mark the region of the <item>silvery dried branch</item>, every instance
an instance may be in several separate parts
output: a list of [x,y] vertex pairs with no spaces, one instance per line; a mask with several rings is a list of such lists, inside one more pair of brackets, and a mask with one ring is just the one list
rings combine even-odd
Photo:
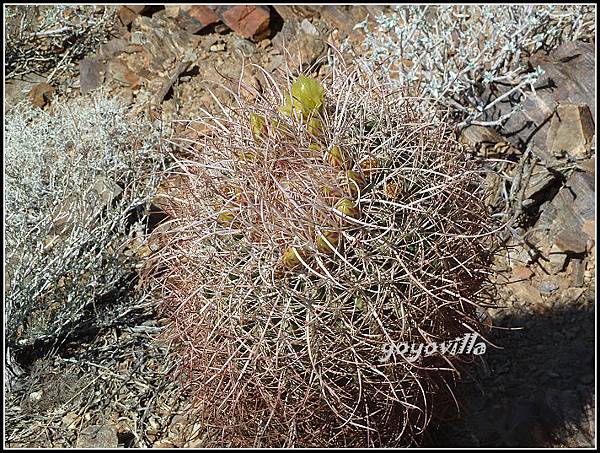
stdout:
[[360,59],[367,67],[380,66],[400,85],[419,81],[419,95],[448,106],[457,112],[464,124],[501,125],[511,114],[484,122],[478,120],[494,106],[498,99],[490,88],[502,86],[503,97],[512,96],[520,100],[531,89],[542,73],[539,68],[528,68],[526,64],[528,56],[541,49],[550,50],[565,42],[580,39],[593,40],[595,35],[595,7],[590,5],[456,5],[424,6],[402,5],[393,7],[393,13],[376,17],[377,25],[372,31],[366,21],[356,25],[367,33],[363,45],[366,55]]

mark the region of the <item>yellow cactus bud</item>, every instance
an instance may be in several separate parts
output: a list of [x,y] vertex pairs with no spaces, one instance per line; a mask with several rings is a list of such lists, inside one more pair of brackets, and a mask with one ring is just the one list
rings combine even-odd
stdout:
[[398,200],[404,190],[403,184],[395,181],[391,181],[386,184],[384,190],[385,195],[389,198],[393,200]]
[[256,140],[266,135],[266,129],[265,118],[262,116],[254,113],[250,113],[250,120],[251,130],[253,135]]
[[254,152],[250,151],[245,151],[241,150],[239,151],[238,152],[238,156],[241,161],[251,161],[255,159],[256,158],[256,154]]
[[289,247],[284,253],[282,257],[282,261],[285,266],[290,269],[293,269],[298,267],[302,264],[300,258],[305,259],[305,254],[303,250],[300,250],[295,247]]
[[336,210],[349,217],[358,218],[360,214],[358,208],[354,204],[352,200],[348,198],[343,198],[337,202],[335,206]]
[[376,174],[380,167],[377,159],[373,158],[368,158],[362,161],[361,161],[359,165],[362,171],[364,176],[368,179],[372,179]]
[[327,160],[332,166],[344,169],[350,169],[353,165],[353,161],[351,156],[346,150],[341,148],[337,145],[333,145],[327,152],[326,156]]
[[353,198],[357,197],[359,192],[366,186],[366,182],[364,178],[361,173],[353,170],[347,170],[346,173],[346,183],[350,192],[350,193]]
[[333,254],[335,249],[339,248],[340,239],[340,235],[338,232],[329,230],[324,232],[323,234],[318,234],[315,241],[317,248],[320,252],[329,254]]
[[355,306],[357,310],[361,311],[365,310],[364,309],[365,302],[364,299],[360,297],[356,297],[355,300]]
[[314,136],[314,137],[321,138],[323,135],[323,125],[321,120],[319,117],[313,116],[308,121],[307,126],[308,132]]
[[219,223],[224,224],[231,224],[234,218],[234,216],[232,212],[228,211],[224,211],[219,214],[217,219]]
[[280,110],[286,115],[291,116],[293,110],[298,110],[302,115],[306,119],[316,112],[321,112],[322,110],[324,95],[324,89],[318,80],[301,75],[292,85],[291,96],[288,96],[284,105]]

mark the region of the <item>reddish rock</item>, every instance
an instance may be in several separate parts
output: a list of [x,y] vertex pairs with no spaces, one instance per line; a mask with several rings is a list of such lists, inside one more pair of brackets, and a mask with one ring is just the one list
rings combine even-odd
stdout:
[[149,6],[147,5],[133,4],[135,5],[124,5],[124,7],[129,9],[137,14],[140,14]]
[[590,238],[594,240],[595,240],[595,219],[589,219],[584,222],[582,227],[582,231]]
[[113,79],[123,86],[130,87],[133,89],[139,87],[140,81],[139,76],[128,67],[126,63],[125,63],[119,59],[114,59],[108,63],[108,69]]
[[354,26],[354,22],[351,20],[349,15],[344,12],[340,6],[327,5],[329,6],[323,6],[321,10],[321,18],[335,28],[338,28],[339,30],[348,34]]
[[348,36],[352,41],[361,42],[364,38],[364,33],[358,30],[354,30],[354,26],[358,22],[362,21],[368,16],[369,12],[363,5],[328,5],[321,7],[321,20],[328,24],[333,28],[337,29],[342,35],[344,37]]
[[195,34],[203,30],[207,27],[217,23],[221,20],[219,17],[211,7],[199,5],[194,5],[185,10],[180,10],[175,19],[176,23],[183,29],[190,33]]
[[270,31],[269,26],[270,17],[269,10],[263,6],[256,6],[236,5],[238,6],[229,7],[223,11],[222,16],[223,22],[236,33],[245,38],[257,42],[267,37]]
[[205,26],[207,26],[219,22],[219,18],[217,14],[209,7],[200,5],[195,5],[197,6],[192,6],[188,12],[190,16],[197,20]]
[[139,13],[126,6],[122,6],[117,10],[117,15],[120,21],[123,26],[127,26],[133,22],[138,15]]
[[512,293],[519,301],[523,303],[538,304],[543,304],[543,300],[541,295],[539,289],[535,287],[531,284],[527,282],[518,282],[514,283],[510,283],[509,287]]

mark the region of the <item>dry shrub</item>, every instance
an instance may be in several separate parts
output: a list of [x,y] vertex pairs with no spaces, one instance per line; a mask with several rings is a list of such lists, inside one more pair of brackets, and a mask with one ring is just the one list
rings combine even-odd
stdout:
[[[128,117],[122,104],[99,93],[92,97],[54,103],[50,112],[38,109],[23,101],[8,113],[5,125],[5,200],[6,214],[5,305],[7,346],[14,348],[33,347],[38,342],[54,342],[72,333],[79,333],[93,325],[112,325],[120,315],[129,313],[137,305],[147,304],[144,294],[133,294],[129,291],[140,260],[126,245],[143,232],[146,217],[141,214],[138,222],[134,213],[150,203],[164,167],[162,152],[158,149],[160,133],[146,119]],[[40,353],[39,343],[34,349]]]
[[319,107],[318,85],[305,78],[295,86],[289,72],[277,80],[265,73],[266,84],[254,103],[247,103],[241,81],[232,92],[238,104],[214,116],[207,114],[189,123],[190,129],[201,130],[175,141],[182,150],[172,177],[178,181],[165,208],[172,219],[167,244],[156,257],[150,273],[164,300],[163,306],[172,321],[168,332],[180,347],[182,380],[192,389],[206,426],[213,428],[217,444],[245,446],[399,446],[416,444],[432,415],[431,397],[456,377],[459,356],[434,355],[411,362],[398,355],[385,362],[381,360],[386,344],[443,342],[482,328],[476,313],[484,298],[489,265],[487,238],[491,227],[483,206],[480,175],[454,138],[454,133],[438,112],[418,113],[419,98],[410,97],[407,91],[394,91],[374,74],[342,65],[337,59],[324,83],[323,107]]

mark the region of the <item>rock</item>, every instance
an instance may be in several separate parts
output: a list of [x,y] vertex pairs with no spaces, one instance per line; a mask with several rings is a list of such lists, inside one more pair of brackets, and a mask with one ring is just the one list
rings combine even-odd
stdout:
[[116,56],[126,49],[129,45],[129,41],[125,39],[121,38],[113,38],[106,43],[101,46],[100,47],[97,53],[98,58],[106,59],[110,59]]
[[582,235],[580,230],[579,232],[571,229],[563,229],[558,232],[554,244],[563,252],[568,253],[583,253],[586,251],[587,243],[587,239],[586,235]]
[[215,44],[210,47],[210,52],[218,52],[225,51],[226,47],[227,46],[223,43],[218,43],[220,44]]
[[[594,177],[591,173],[577,171],[572,174],[551,201],[543,205],[541,213],[529,237],[532,243],[536,245],[543,253],[549,254],[548,247],[554,245],[553,253],[564,253],[564,250],[554,246],[557,237],[561,234],[562,248],[581,250],[582,244],[588,242],[582,230],[585,221],[595,221],[595,188]],[[577,239],[578,235],[583,238],[580,244]],[[570,233],[560,233],[564,230],[572,232]]]
[[300,26],[301,28],[304,32],[305,33],[309,35],[317,35],[319,34],[317,29],[316,28],[311,22],[306,19],[305,19],[301,22]]
[[86,428],[81,431],[77,440],[76,445],[77,448],[118,448],[118,440],[117,431],[114,426],[107,425],[99,426],[95,425]]
[[296,4],[298,5],[274,5],[273,7],[278,14],[286,22],[292,20],[297,20],[300,18],[305,18],[310,19],[314,17],[319,15],[319,7],[315,6]]
[[260,6],[237,5],[225,9],[221,15],[223,22],[236,33],[245,38],[257,42],[267,37],[270,32],[269,26],[270,22],[270,16],[268,8]]
[[546,294],[546,295],[554,293],[558,288],[558,287],[555,283],[547,281],[543,281],[539,286],[539,290],[541,294]]
[[586,158],[590,156],[595,131],[595,127],[591,112],[588,106],[583,104],[560,103],[557,107],[555,113],[552,117],[548,132],[546,145],[549,152],[556,156],[561,156],[565,153],[574,158]]
[[585,282],[584,279],[585,275],[586,264],[584,260],[580,259],[572,259],[569,263],[567,271],[570,276],[570,282],[572,287],[579,288],[583,287]]
[[142,5],[138,4],[136,5],[126,5],[124,6],[132,11],[137,14],[141,14],[145,12],[146,11],[151,9],[151,5]]
[[182,9],[181,5],[165,5],[165,16],[171,18],[175,18],[179,15],[181,11],[187,11],[184,9]]
[[120,6],[117,12],[117,16],[123,26],[127,26],[131,24],[144,8],[144,5],[131,5],[127,6]]
[[[529,93],[525,99],[522,112],[517,112],[506,121],[502,131],[513,144],[522,144],[531,142],[542,161],[550,163],[555,157],[546,149],[547,135],[550,124],[549,120],[559,103],[587,104],[590,108],[593,121],[595,122],[595,85],[595,44],[578,41],[572,41],[561,45],[548,54],[541,50],[530,57],[529,61],[532,67],[540,66],[544,73],[535,85],[535,93]],[[508,112],[510,108],[509,102],[499,102],[495,109],[494,115],[498,117]]]
[[41,400],[43,395],[43,391],[37,391],[29,394],[29,400],[35,402],[39,401]]
[[305,66],[309,66],[316,62],[324,53],[326,49],[325,43],[323,41],[320,37],[314,35],[302,34],[298,41],[300,61],[301,65]]
[[324,41],[319,35],[309,34],[305,33],[298,22],[290,21],[285,23],[281,31],[277,34],[273,40],[273,46],[284,54],[291,53],[288,63],[292,69],[295,69],[312,65],[316,60],[324,54],[326,49]]
[[494,145],[497,143],[505,141],[502,135],[492,128],[478,125],[470,125],[461,130],[460,136],[460,142],[474,148],[476,148],[483,144],[488,145]]
[[529,267],[521,265],[518,265],[513,267],[512,272],[512,281],[516,281],[529,280],[534,274],[534,273]]
[[513,295],[522,303],[537,304],[543,304],[543,300],[539,290],[529,282],[515,282],[508,285],[508,286]]
[[269,72],[271,73],[273,72],[280,67],[285,63],[285,61],[282,55],[270,55],[268,61],[265,65],[265,69]]
[[[193,35],[183,30],[176,24],[172,21],[168,21],[153,17],[138,16],[132,25],[132,36],[135,33],[140,35],[140,39],[143,43],[143,47],[139,50],[143,52],[143,58],[148,60],[144,65],[147,70],[157,75],[171,71],[174,65],[178,64],[181,60],[188,52],[196,47],[200,41],[202,37]],[[142,59],[138,54],[137,59]]]
[[584,222],[582,226],[582,230],[590,239],[595,240],[595,220],[591,219],[589,219]]
[[80,64],[80,91],[82,95],[85,95],[98,87],[103,83],[106,70],[106,65],[96,58],[84,58]]
[[219,16],[215,13],[213,9],[207,6],[201,5],[195,5],[190,7],[187,11],[180,9],[174,21],[183,29],[190,33],[195,34],[204,30],[208,27],[217,23],[220,22]]
[[557,182],[558,178],[557,173],[549,170],[545,166],[537,164],[532,171],[528,184],[525,190],[524,197],[525,201],[523,205],[527,206],[535,203],[535,200],[543,200],[549,188]]
[[240,52],[239,53],[247,58],[252,55],[256,48],[256,45],[249,40],[238,36],[234,35],[230,42],[233,48]]
[[589,220],[595,220],[595,205],[594,201],[595,193],[595,184],[593,174],[585,172],[575,172],[570,176],[565,185],[566,189],[570,191],[573,195],[575,203],[575,209],[582,221]]
[[67,414],[63,416],[61,420],[66,429],[71,429],[75,427],[76,422],[80,421],[82,417],[78,417],[80,416],[74,412],[68,412]]
[[[362,40],[365,34],[358,30],[353,30],[355,24],[367,17],[368,11],[362,6],[335,5],[337,6],[328,5],[320,7],[320,12],[321,20],[325,22],[333,28],[339,30],[343,37],[347,36],[356,41]],[[357,20],[356,17],[363,17]]]
[[51,101],[54,93],[54,88],[50,85],[46,83],[40,83],[33,86],[29,92],[28,95],[33,105],[39,108],[42,108]]
[[7,111],[14,106],[26,98],[31,89],[37,84],[46,82],[47,76],[40,75],[33,73],[24,75],[22,79],[9,79],[5,81],[5,95],[4,100],[5,110]]
[[548,261],[546,264],[547,269],[550,273],[555,274],[563,271],[567,260],[567,255],[564,253],[557,246],[553,246],[550,251],[547,257]]
[[119,58],[111,60],[108,64],[108,71],[113,79],[122,86],[126,87],[130,87],[133,89],[140,87],[140,79],[138,75],[130,69],[128,65]]
[[560,295],[563,304],[569,304],[575,302],[582,296],[585,291],[585,288],[577,288],[571,287],[563,290]]
[[267,49],[272,44],[270,39],[264,39],[260,41],[258,45],[260,49]]

